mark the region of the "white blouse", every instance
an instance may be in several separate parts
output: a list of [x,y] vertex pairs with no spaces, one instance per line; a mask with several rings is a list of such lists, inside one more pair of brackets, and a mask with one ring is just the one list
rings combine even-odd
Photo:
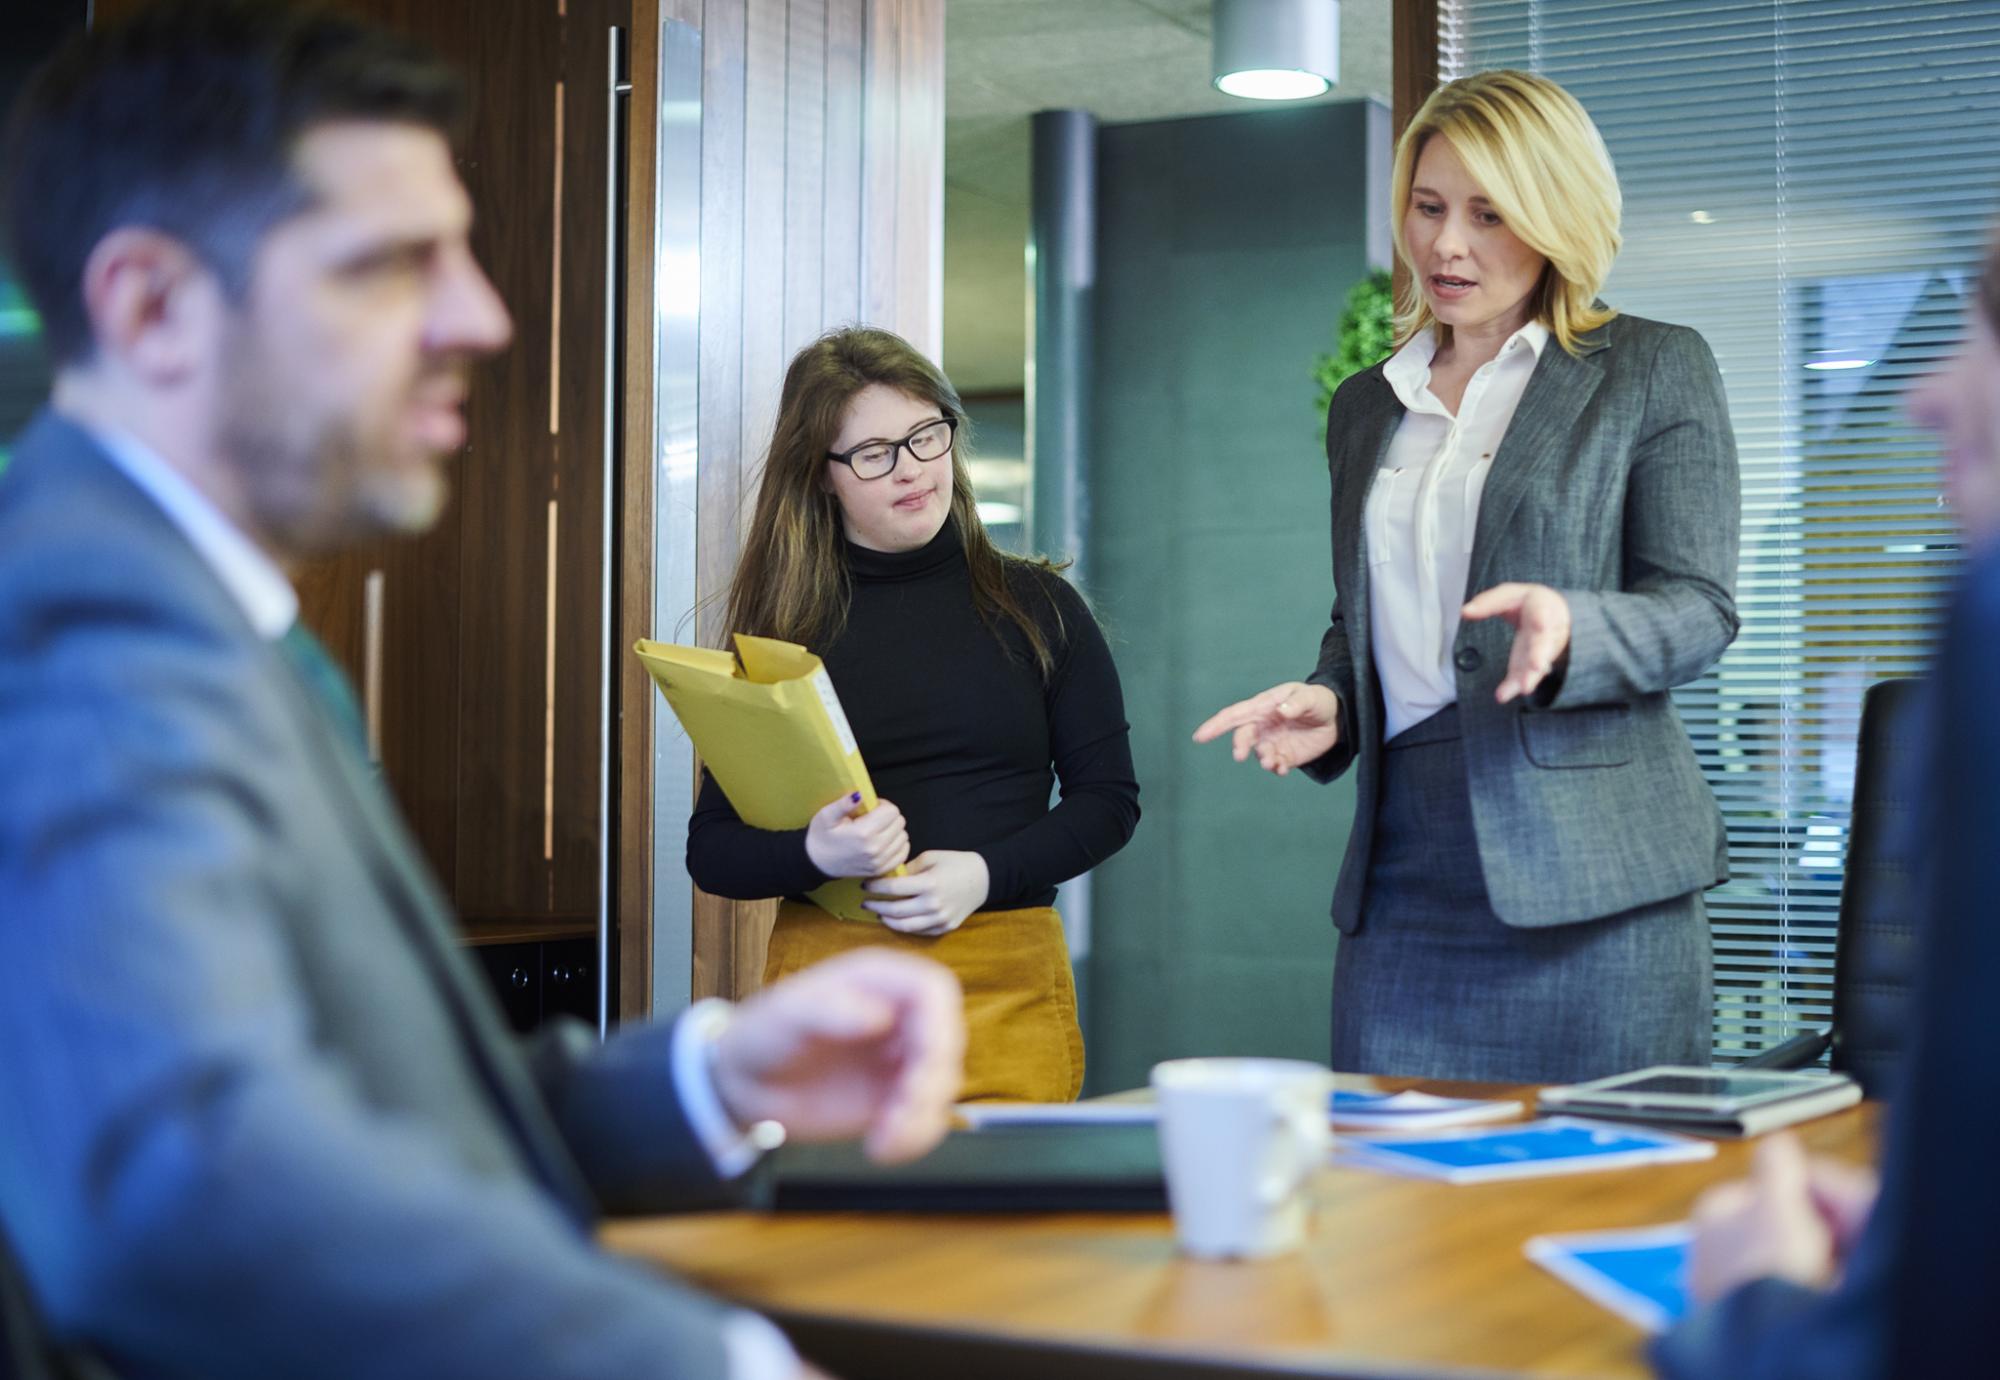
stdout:
[[1453,650],[1466,588],[1480,501],[1490,466],[1550,336],[1546,326],[1534,321],[1510,336],[1495,358],[1472,374],[1455,418],[1429,388],[1436,339],[1429,330],[1411,339],[1384,365],[1384,377],[1406,410],[1370,488],[1364,515],[1373,652],[1386,707],[1385,738],[1392,738],[1457,700]]

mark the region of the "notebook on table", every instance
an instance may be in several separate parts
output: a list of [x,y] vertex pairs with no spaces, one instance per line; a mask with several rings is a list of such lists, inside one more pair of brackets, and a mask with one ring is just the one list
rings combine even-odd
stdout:
[[1341,1089],[1331,1093],[1330,1106],[1331,1122],[1336,1128],[1416,1131],[1505,1120],[1519,1116],[1524,1108],[1519,1100],[1492,1100],[1443,1097],[1412,1090],[1392,1094]]
[[[1442,1097],[1418,1091],[1391,1093],[1338,1089],[1329,1096],[1330,1123],[1334,1128],[1417,1131],[1519,1118],[1524,1106],[1519,1100],[1489,1100]],[[1069,1103],[965,1103],[954,1109],[959,1119],[976,1128],[1012,1124],[1157,1123],[1158,1109],[1154,1101],[1094,1101]]]
[[1529,1259],[1595,1301],[1650,1333],[1659,1333],[1686,1314],[1688,1303],[1686,1275],[1692,1227],[1686,1222],[1633,1230],[1572,1233],[1534,1237],[1524,1247]]
[[1648,1128],[1610,1125],[1571,1118],[1549,1118],[1513,1126],[1392,1139],[1350,1135],[1339,1142],[1340,1158],[1356,1166],[1458,1184],[1636,1167],[1709,1158],[1716,1152],[1713,1143]]
[[752,1205],[771,1210],[961,1212],[1166,1211],[1167,1199],[1156,1129],[1151,1123],[1009,1124],[949,1133],[933,1152],[913,1162],[888,1167],[871,1162],[858,1144],[786,1145],[765,1158],[752,1185]]

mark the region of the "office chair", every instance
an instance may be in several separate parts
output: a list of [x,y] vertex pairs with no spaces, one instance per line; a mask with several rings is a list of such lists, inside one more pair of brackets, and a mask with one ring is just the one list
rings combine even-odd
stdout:
[[1800,1035],[1738,1064],[1739,1068],[1798,1069],[1827,1054],[1831,1068],[1854,1078],[1871,1098],[1884,1096],[1903,1049],[1908,999],[1915,971],[1917,915],[1922,900],[1914,894],[1914,856],[1921,832],[1915,787],[1924,777],[1912,761],[1924,750],[1919,708],[1922,681],[1890,678],[1868,688],[1864,701],[1835,953],[1832,1022],[1828,1028]]

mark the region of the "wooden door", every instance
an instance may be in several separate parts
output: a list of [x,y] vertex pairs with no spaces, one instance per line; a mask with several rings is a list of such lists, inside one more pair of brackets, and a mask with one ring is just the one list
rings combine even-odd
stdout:
[[[595,934],[598,922],[603,770],[605,497],[616,470],[606,426],[611,202],[612,27],[628,27],[632,0],[345,0],[347,8],[426,42],[465,74],[470,107],[457,163],[477,209],[473,246],[515,319],[513,347],[477,370],[468,402],[469,444],[448,463],[453,500],[437,526],[421,538],[377,542],[302,571],[298,582],[305,618],[347,667],[362,698],[383,771],[474,941]],[[140,7],[144,0],[97,0],[98,22]]]

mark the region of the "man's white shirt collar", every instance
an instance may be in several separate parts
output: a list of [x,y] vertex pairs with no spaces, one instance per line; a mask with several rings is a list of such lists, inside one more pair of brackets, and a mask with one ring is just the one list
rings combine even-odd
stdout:
[[94,424],[85,427],[121,472],[150,497],[189,541],[242,609],[253,629],[266,640],[280,638],[298,620],[298,596],[282,570],[183,476],[138,439],[112,428]]
[[[1410,339],[1384,364],[1383,375],[1407,411],[1433,410],[1430,406],[1419,404],[1429,384],[1432,363],[1437,349],[1435,328],[1425,328]],[[1495,362],[1504,361],[1525,349],[1538,361],[1552,335],[1546,325],[1538,321],[1531,321],[1508,337],[1495,357]]]

